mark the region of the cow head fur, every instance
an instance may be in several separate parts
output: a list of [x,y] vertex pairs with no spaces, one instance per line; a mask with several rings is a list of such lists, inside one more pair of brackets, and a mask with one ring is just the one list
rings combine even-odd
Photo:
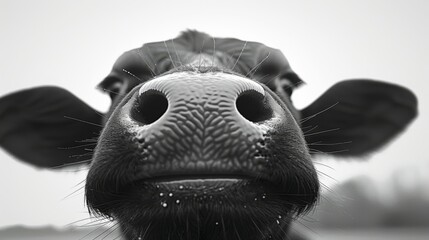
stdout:
[[318,198],[320,184],[310,156],[322,153],[340,156],[361,156],[378,149],[407,127],[417,113],[417,100],[409,90],[399,86],[374,80],[358,79],[343,81],[335,85],[308,107],[298,111],[292,104],[291,93],[303,82],[293,70],[281,52],[259,43],[229,38],[213,38],[197,31],[188,31],[169,41],[151,43],[124,53],[116,62],[110,74],[98,86],[112,97],[112,104],[108,113],[102,115],[65,90],[57,87],[39,87],[11,94],[0,99],[0,145],[16,157],[40,167],[68,166],[90,158],[91,164],[86,183],[86,197],[89,208],[93,213],[117,219],[127,239],[286,239],[288,227],[293,219],[313,207]]

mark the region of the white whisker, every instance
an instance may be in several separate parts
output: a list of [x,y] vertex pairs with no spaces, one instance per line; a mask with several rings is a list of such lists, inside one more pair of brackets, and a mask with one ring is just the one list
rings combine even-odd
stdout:
[[262,63],[268,59],[270,55],[270,51],[264,59],[263,59],[251,69],[250,70],[245,76],[246,77],[250,74],[252,74],[252,72],[256,72],[258,68],[262,65]]
[[104,126],[99,124],[98,124],[83,120],[67,116],[62,116],[65,118],[73,120],[84,123],[100,127],[101,128]]
[[142,54],[143,49],[142,51],[142,49],[138,49],[137,52],[140,57],[145,64],[149,69],[152,76],[153,77],[157,76],[156,75],[154,70],[153,69],[148,63],[145,58]]
[[173,59],[171,55],[167,44],[165,40],[164,43],[164,44],[166,48],[168,55],[172,64],[174,68],[177,68]]
[[141,79],[132,73],[125,69],[122,69],[122,71],[128,74],[141,82],[143,82],[145,81]]
[[234,70],[241,57],[246,46],[248,42],[249,41],[245,41],[245,42],[241,50],[239,55],[236,60],[231,70]]

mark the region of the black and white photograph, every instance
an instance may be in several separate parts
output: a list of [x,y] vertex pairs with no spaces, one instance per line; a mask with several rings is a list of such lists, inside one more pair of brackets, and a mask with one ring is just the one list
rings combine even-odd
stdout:
[[429,117],[429,2],[421,0],[348,0],[196,1],[136,1],[0,0],[0,190],[0,240],[375,240],[429,240],[429,156],[426,152]]

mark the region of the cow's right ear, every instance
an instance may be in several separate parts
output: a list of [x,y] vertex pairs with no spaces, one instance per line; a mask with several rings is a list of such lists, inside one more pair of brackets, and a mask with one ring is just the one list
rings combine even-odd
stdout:
[[98,112],[69,92],[61,88],[48,86],[29,89],[10,94],[0,98],[0,146],[16,157],[26,162],[39,167],[61,167],[85,162],[89,162],[92,156],[92,149],[95,147],[98,136],[102,128],[102,114]]
[[301,123],[307,143],[314,154],[323,153],[333,154],[339,156],[345,156],[356,157],[368,154],[382,147],[406,128],[417,115],[417,98],[411,91],[403,87],[397,85],[384,82],[366,79],[355,79],[340,82],[334,85],[310,105],[301,111],[302,117]]

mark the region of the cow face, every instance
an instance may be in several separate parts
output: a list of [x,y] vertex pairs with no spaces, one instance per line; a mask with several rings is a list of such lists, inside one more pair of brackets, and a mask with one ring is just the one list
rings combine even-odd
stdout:
[[[245,42],[235,39],[217,39],[198,32],[190,31],[171,41],[146,44],[142,47],[125,53],[116,62],[111,72],[99,86],[112,97],[112,108],[103,116],[66,91],[55,87],[36,88],[12,94],[0,99],[0,114],[5,117],[0,120],[0,143],[7,150],[18,157],[39,166],[64,166],[75,163],[90,155],[92,160],[86,183],[86,196],[88,205],[93,213],[117,219],[127,239],[285,239],[290,221],[315,205],[318,197],[319,183],[310,155],[327,153],[345,156],[359,156],[377,149],[405,128],[416,115],[417,100],[410,91],[398,86],[371,80],[351,80],[339,82],[308,107],[300,111],[294,107],[290,98],[292,92],[302,81],[292,70],[284,57],[279,51],[254,42]],[[86,153],[81,141],[87,149],[93,141],[95,148]]]

